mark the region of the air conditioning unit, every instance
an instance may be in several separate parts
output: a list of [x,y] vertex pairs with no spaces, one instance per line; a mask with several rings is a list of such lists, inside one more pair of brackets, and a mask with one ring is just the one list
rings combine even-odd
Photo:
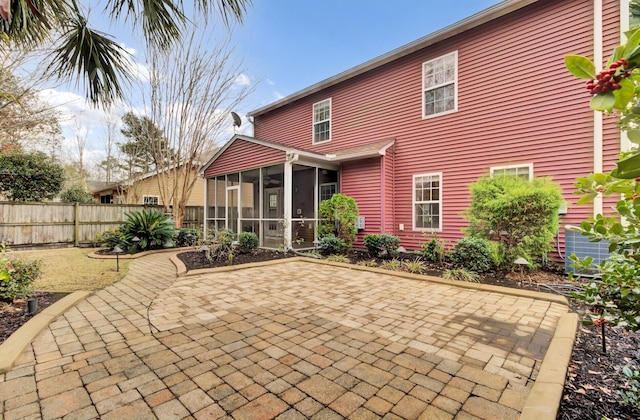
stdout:
[[576,226],[565,225],[565,274],[573,273],[576,275],[591,277],[597,276],[597,273],[584,270],[579,270],[571,266],[572,262],[569,257],[574,253],[580,259],[592,256],[594,264],[598,264],[610,256],[608,249],[609,245],[608,241],[604,240],[597,242],[591,242],[588,237],[581,234]]

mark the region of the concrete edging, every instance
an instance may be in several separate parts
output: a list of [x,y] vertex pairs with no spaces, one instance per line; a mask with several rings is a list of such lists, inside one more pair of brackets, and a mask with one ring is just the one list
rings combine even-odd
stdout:
[[181,252],[197,250],[197,248],[191,247],[183,247],[179,248],[170,248],[160,249],[145,251],[134,254],[121,254],[117,256],[109,254],[99,254],[95,251],[86,255],[90,258],[99,259],[136,259],[144,256],[158,253],[177,252]]
[[10,336],[4,343],[0,345],[0,374],[10,371],[17,359],[23,351],[33,340],[36,336],[54,320],[70,308],[93,293],[88,291],[76,291],[61,299],[44,309],[10,335]]
[[576,337],[579,318],[576,313],[566,313],[559,319],[556,330],[542,363],[540,370],[528,397],[519,420],[552,420],[556,419],[564,388],[567,372],[571,357],[573,347]]

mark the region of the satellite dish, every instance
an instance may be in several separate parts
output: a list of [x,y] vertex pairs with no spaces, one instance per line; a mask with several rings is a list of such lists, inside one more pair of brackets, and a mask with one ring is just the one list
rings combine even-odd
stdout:
[[235,132],[235,127],[240,127],[242,122],[241,117],[236,113],[232,111],[231,114],[233,121],[234,130]]

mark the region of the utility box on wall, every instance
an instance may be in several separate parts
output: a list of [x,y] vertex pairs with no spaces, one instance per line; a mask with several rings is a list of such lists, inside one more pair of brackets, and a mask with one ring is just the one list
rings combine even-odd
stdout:
[[594,265],[599,263],[603,260],[607,259],[610,255],[608,250],[609,242],[605,240],[598,242],[591,242],[588,237],[583,235],[572,226],[568,225],[565,228],[565,270],[566,274],[573,273],[577,275],[592,277],[597,275],[597,273],[576,270],[575,268],[571,266],[572,263],[569,257],[574,253],[580,259],[587,257],[592,257]]
[[364,230],[365,228],[365,217],[363,216],[357,216],[355,223],[356,228],[359,230]]

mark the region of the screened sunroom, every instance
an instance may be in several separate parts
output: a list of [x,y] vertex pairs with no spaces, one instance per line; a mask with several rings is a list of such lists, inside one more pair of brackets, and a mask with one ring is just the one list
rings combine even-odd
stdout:
[[312,249],[317,238],[317,227],[320,220],[318,212],[319,204],[322,200],[327,199],[339,191],[339,178],[337,168],[326,167],[310,164],[299,164],[287,162],[211,177],[206,180],[205,228],[209,231],[213,229],[229,229],[235,233],[246,232],[255,232],[259,239],[260,247],[275,249]]

